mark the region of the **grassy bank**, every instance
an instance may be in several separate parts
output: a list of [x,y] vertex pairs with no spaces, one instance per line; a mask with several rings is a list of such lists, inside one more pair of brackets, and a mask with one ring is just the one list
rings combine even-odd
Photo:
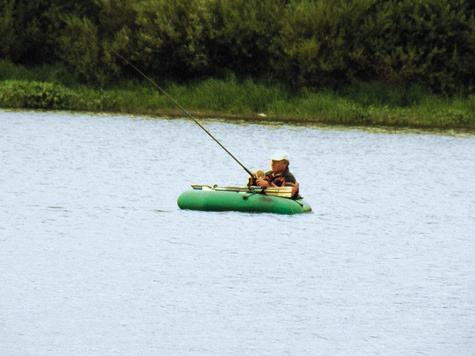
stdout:
[[[418,86],[404,88],[384,85],[377,83],[366,83],[344,88],[340,90],[324,90],[313,92],[304,88],[293,90],[280,84],[261,84],[249,79],[241,81],[232,76],[225,79],[208,79],[181,85],[169,83],[156,82],[193,115],[197,117],[217,117],[307,123],[317,123],[359,126],[382,126],[424,128],[458,128],[473,131],[475,127],[475,96],[448,98],[431,94]],[[65,71],[54,67],[27,69],[10,65],[9,69],[4,61],[0,66],[0,108],[16,108],[107,112],[163,116],[183,116],[182,112],[165,96],[160,94],[149,82],[132,79],[108,85],[101,88],[81,85]]]

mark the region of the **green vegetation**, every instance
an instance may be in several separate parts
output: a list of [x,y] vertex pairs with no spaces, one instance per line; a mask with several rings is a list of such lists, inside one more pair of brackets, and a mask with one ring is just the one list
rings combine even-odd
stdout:
[[206,115],[234,115],[252,117],[261,112],[275,119],[347,124],[474,128],[475,65],[475,2],[468,0],[352,0],[259,0],[87,0],[79,2],[70,0],[5,0],[0,3],[0,89],[0,107],[15,107],[84,110],[102,110],[137,113],[172,113],[173,105],[144,82],[115,53],[121,54],[162,86],[188,110]]
[[[340,90],[326,89],[311,91],[305,88],[296,91],[291,87],[280,84],[262,84],[251,79],[239,80],[233,74],[224,79],[205,79],[187,84],[179,85],[169,82],[160,83],[161,87],[195,116],[243,118],[289,122],[389,126],[424,128],[461,128],[471,130],[475,129],[475,96],[471,95],[467,98],[456,97],[446,98],[425,92],[420,86],[414,85],[406,90],[394,85],[390,86],[374,82],[350,86]],[[28,108],[58,110],[98,111],[150,115],[183,116],[182,112],[165,96],[160,94],[148,81],[126,80],[104,87],[90,86],[74,82],[74,78],[67,77],[62,70],[51,67],[30,71],[22,67],[17,67],[0,60],[0,75],[5,76],[5,67],[10,68],[13,79],[0,81],[0,107],[11,108]],[[49,78],[53,83],[37,81],[42,76]]]

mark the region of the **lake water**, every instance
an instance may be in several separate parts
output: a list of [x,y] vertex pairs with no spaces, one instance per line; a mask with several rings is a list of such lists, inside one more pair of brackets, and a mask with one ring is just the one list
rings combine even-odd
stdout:
[[0,353],[5,356],[44,355],[475,355],[475,138],[471,136],[370,132],[347,129],[234,123],[212,120],[199,121],[250,170],[269,168],[268,156],[277,149],[286,149],[291,155],[290,167],[300,183],[301,193],[314,209],[312,214],[288,216],[264,214],[192,212],[179,210],[175,199],[192,184],[245,185],[248,174],[194,123],[183,119],[147,119],[138,117],[60,113],[0,111]]

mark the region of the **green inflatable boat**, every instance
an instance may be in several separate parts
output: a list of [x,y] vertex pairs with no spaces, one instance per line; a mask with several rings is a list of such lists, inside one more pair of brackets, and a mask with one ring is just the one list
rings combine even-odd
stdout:
[[183,193],[179,196],[177,201],[178,205],[181,209],[222,212],[223,211],[233,211],[255,213],[297,214],[312,212],[311,207],[302,199],[291,199],[284,196],[289,196],[291,188],[268,188],[264,190],[259,187],[226,187],[222,188],[198,185],[193,185],[193,190],[187,191]]

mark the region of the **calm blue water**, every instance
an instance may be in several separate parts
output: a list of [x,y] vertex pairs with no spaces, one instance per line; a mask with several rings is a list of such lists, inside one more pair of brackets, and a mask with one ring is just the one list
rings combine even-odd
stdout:
[[245,185],[247,173],[195,124],[185,120],[148,119],[138,117],[53,113],[0,111],[0,348],[2,355],[429,355],[474,355],[475,346],[475,153],[475,138],[424,134],[384,133],[275,125],[239,124],[202,120],[206,128],[250,170],[269,168],[268,156],[276,149],[284,148],[291,153],[291,169],[301,184],[301,193],[313,208],[314,214],[291,216],[260,214],[191,212],[178,210],[175,199],[192,184]]

